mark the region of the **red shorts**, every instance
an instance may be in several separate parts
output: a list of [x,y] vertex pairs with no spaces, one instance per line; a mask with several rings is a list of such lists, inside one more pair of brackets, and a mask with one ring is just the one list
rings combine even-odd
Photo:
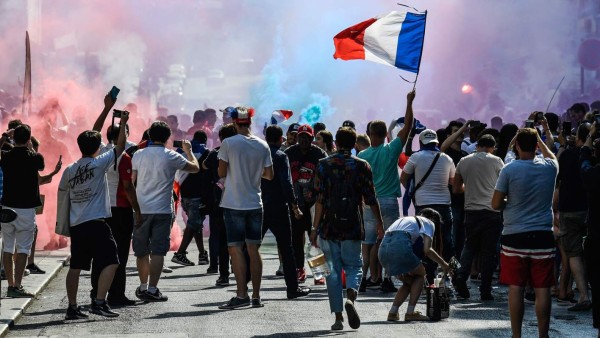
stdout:
[[528,284],[534,288],[549,288],[555,285],[553,275],[555,259],[555,249],[548,249],[542,252],[528,252],[523,249],[518,249],[502,246],[500,261],[501,268],[500,277],[500,282],[507,285],[514,285],[524,287]]
[[[532,249],[516,248],[503,243],[501,248],[500,263],[501,268],[500,277],[500,282],[507,285],[512,285],[524,287],[528,285],[534,288],[549,288],[555,285],[553,274],[555,259],[555,248],[554,246],[541,248],[537,245],[538,248]],[[535,244],[542,244],[538,242]]]

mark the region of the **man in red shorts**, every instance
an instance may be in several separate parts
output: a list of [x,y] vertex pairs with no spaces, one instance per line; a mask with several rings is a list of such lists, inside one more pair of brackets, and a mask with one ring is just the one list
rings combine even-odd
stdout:
[[[492,207],[497,210],[503,210],[504,226],[501,241],[502,246],[500,262],[501,266],[500,282],[509,285],[509,310],[513,337],[520,338],[524,311],[524,303],[523,298],[525,287],[529,283],[534,289],[536,298],[535,307],[538,323],[539,337],[548,337],[551,306],[550,288],[554,285],[553,272],[555,249],[552,227],[553,216],[552,209],[552,197],[558,170],[558,163],[554,155],[543,142],[535,129],[523,128],[516,135],[516,147],[520,158],[504,166],[500,173],[492,200]],[[538,147],[541,151],[542,156],[536,155]]]

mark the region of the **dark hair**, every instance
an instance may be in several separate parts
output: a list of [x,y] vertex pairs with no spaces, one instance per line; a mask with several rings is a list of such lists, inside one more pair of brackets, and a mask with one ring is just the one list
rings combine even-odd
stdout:
[[486,128],[480,132],[477,136],[477,140],[479,140],[482,136],[486,135],[490,135],[495,139],[499,139],[500,136],[500,132],[497,130],[493,128]]
[[29,125],[23,124],[21,124],[14,128],[14,132],[13,137],[15,144],[24,144],[28,142],[30,140],[31,136],[31,129]]
[[357,137],[356,133],[354,129],[350,127],[341,127],[336,133],[336,141],[339,148],[348,150],[354,148],[356,141]]
[[470,141],[472,142],[476,141],[477,138],[480,134],[487,126],[486,124],[482,123],[479,124],[469,130]]
[[320,122],[317,122],[313,124],[313,130],[315,135],[319,132],[323,130],[326,130],[326,125],[324,123]]
[[[115,141],[117,140],[119,135],[120,126],[119,124],[115,124],[113,129],[113,125],[111,125],[107,128],[106,135],[108,141]],[[127,134],[129,133],[129,128],[128,124],[125,125]]]
[[265,138],[267,143],[274,144],[280,141],[283,135],[283,131],[282,128],[277,125],[269,125],[266,129],[265,134]]
[[452,135],[452,128],[455,127],[459,128],[459,129],[465,124],[457,120],[452,120],[445,129],[446,133],[448,136]]
[[193,136],[193,141],[199,142],[201,144],[206,144],[208,138],[206,132],[201,130],[197,131],[196,131]]
[[519,146],[523,152],[533,152],[536,150],[537,140],[538,135],[536,129],[530,128],[521,128],[517,133],[516,142]]
[[546,113],[544,116],[546,119],[547,120],[548,126],[551,132],[556,133],[559,125],[559,118],[557,114],[549,112],[550,113]]
[[568,109],[576,113],[580,114],[584,114],[586,113],[586,109],[584,105],[580,103],[576,103]]
[[374,120],[373,122],[372,120],[369,128],[370,134],[369,136],[371,137],[375,136],[381,138],[385,138],[387,135],[387,127],[385,122],[380,120]]
[[32,136],[31,138],[32,146],[36,152],[37,152],[39,148],[40,142],[36,137]]
[[143,132],[142,137],[142,141],[146,141],[150,139],[149,133],[149,129],[147,129]]
[[10,120],[8,123],[8,129],[14,129],[18,126],[23,124],[21,120],[19,119],[13,119],[15,120]]
[[171,135],[171,131],[169,126],[166,122],[160,121],[156,121],[152,123],[149,129],[149,136],[151,141],[153,142],[166,143]]
[[510,143],[518,131],[519,130],[518,126],[512,123],[510,123],[503,126],[500,130],[500,137],[497,148],[496,152],[496,156],[500,157],[503,161],[506,156]]
[[435,210],[431,208],[425,208],[418,213],[418,216],[421,216],[428,219],[433,222],[435,226],[435,229],[437,232],[441,225],[441,217],[440,213]]
[[366,126],[366,130],[365,134],[370,137],[370,127],[372,123],[372,121],[369,121]]
[[437,130],[436,131],[436,135],[438,140],[438,144],[442,144],[447,138],[450,134],[447,133],[446,129],[442,128]]
[[581,140],[580,141],[585,143],[587,136],[588,135],[591,128],[591,125],[588,123],[581,123],[577,130],[577,139]]
[[320,134],[323,139],[323,141],[325,144],[328,152],[332,152],[334,148],[333,136],[330,131],[324,130],[322,130],[317,133]]
[[83,156],[90,156],[94,154],[99,148],[101,144],[101,133],[97,131],[88,130],[83,132],[78,136],[77,141],[80,151]]
[[490,148],[494,148],[496,144],[496,142],[493,136],[489,134],[487,134],[481,136],[478,141],[477,144],[478,147]]
[[221,142],[226,139],[233,136],[237,135],[237,131],[232,123],[230,123],[222,126],[219,131],[218,135]]
[[204,118],[205,112],[202,110],[196,110],[193,115],[192,122],[195,124],[203,120],[204,120]]

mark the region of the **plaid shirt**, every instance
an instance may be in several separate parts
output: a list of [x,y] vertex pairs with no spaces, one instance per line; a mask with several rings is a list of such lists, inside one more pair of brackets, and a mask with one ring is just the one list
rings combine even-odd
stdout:
[[[315,188],[319,194],[317,202],[323,205],[323,210],[322,215],[326,215],[331,204],[329,199],[330,193],[333,189],[337,189],[335,180],[330,177],[330,173],[338,177],[343,175],[344,179],[344,184],[348,184],[353,186],[357,194],[360,195],[366,205],[374,205],[378,203],[376,197],[372,172],[368,162],[351,155],[349,151],[339,151],[334,154],[324,159],[320,160],[317,169],[315,180]],[[319,233],[322,239],[331,240],[359,240],[364,239],[364,223],[362,215],[362,204],[359,205],[360,213],[360,222],[356,226],[349,230],[343,231],[336,229],[322,217],[319,223]],[[331,171],[327,170],[327,167],[331,167]]]

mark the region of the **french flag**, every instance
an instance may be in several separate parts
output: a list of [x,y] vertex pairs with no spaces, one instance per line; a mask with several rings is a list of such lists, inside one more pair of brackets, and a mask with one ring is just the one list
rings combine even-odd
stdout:
[[271,125],[275,125],[289,119],[293,114],[293,111],[289,110],[276,110],[272,113],[271,120]]
[[337,34],[334,38],[335,51],[334,58],[344,60],[363,59],[395,67],[409,72],[418,73],[421,59],[424,39],[427,13],[420,14],[394,11],[386,15],[370,19],[348,28]]

